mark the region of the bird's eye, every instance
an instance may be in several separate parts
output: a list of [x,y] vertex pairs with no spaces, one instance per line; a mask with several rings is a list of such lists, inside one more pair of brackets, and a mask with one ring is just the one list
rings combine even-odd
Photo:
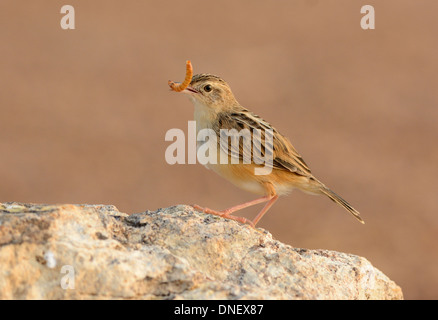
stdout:
[[203,89],[204,89],[205,92],[210,92],[212,90],[212,86],[208,84],[209,85],[205,85]]

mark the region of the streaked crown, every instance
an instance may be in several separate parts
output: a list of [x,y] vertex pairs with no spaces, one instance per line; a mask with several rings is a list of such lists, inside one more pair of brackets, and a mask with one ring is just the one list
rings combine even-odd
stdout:
[[239,103],[235,99],[230,87],[227,82],[218,76],[210,74],[198,74],[193,76],[190,86],[198,92],[192,95],[192,97],[200,102],[205,105],[217,109],[226,109]]

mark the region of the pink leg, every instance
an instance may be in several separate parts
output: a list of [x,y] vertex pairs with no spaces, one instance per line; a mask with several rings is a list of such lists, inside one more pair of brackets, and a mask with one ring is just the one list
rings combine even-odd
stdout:
[[224,210],[223,212],[226,214],[230,214],[232,213],[251,206],[268,201],[273,197],[271,196],[264,196],[266,197],[259,198],[242,204],[234,206]]
[[247,219],[243,217],[231,215],[226,213],[223,211],[218,211],[207,208],[204,208],[199,206],[195,204],[196,205],[192,205],[193,208],[197,210],[205,213],[217,215],[224,218],[234,220],[244,224],[247,223],[251,225],[253,227],[255,227],[252,222],[252,221]]
[[[224,218],[230,219],[238,221],[242,223],[247,223],[254,227],[256,222],[257,223],[275,201],[279,197],[276,195],[274,196],[267,196],[260,198],[238,205],[229,208],[222,211],[218,211],[207,208],[204,208],[197,205],[193,205],[193,208],[202,212],[203,212],[220,216]],[[255,220],[254,218],[255,223],[243,217],[236,216],[230,215],[232,213],[245,208],[261,203],[265,202],[269,201],[268,203],[256,217]]]
[[278,195],[276,195],[269,200],[269,201],[265,206],[254,219],[252,222],[254,225],[255,226],[258,222],[269,209],[274,203],[278,198]]

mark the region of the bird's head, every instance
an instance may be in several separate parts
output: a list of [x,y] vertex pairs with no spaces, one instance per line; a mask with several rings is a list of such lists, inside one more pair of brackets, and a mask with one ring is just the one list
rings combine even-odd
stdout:
[[193,77],[189,86],[184,90],[182,92],[188,95],[194,104],[213,109],[217,112],[226,109],[231,108],[237,104],[238,104],[228,84],[224,80],[217,76],[209,74],[198,74]]

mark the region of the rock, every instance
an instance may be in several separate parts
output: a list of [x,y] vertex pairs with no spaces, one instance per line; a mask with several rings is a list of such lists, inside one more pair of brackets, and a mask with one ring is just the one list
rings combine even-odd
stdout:
[[2,203],[0,209],[0,299],[347,299],[403,299],[402,291],[397,285],[363,258],[355,255],[325,250],[310,250],[291,247],[273,239],[270,233],[215,216],[199,213],[189,206],[181,205],[155,211],[129,215],[119,212],[114,206],[94,205],[41,205],[14,203]]

